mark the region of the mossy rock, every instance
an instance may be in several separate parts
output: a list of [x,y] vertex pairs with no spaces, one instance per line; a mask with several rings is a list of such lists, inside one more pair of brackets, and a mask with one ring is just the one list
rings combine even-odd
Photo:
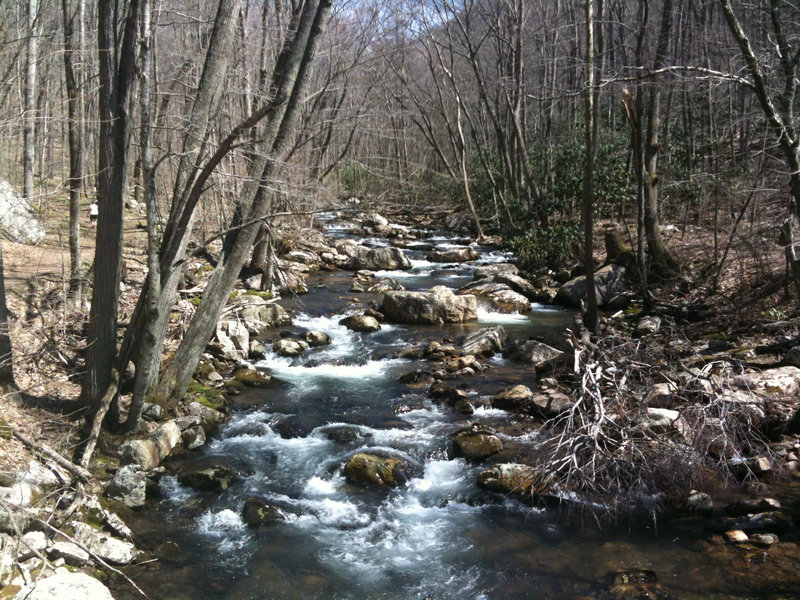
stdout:
[[344,468],[345,476],[349,482],[362,485],[378,485],[388,487],[395,487],[405,484],[409,477],[410,464],[405,459],[397,457],[387,457],[364,453],[357,453],[349,458]]
[[265,300],[271,300],[276,296],[272,292],[268,291],[252,290],[247,290],[244,295],[247,296],[255,296],[261,298]]
[[5,439],[10,439],[12,436],[11,431],[11,427],[5,419],[0,418],[0,438]]
[[195,401],[209,408],[216,410],[222,410],[225,406],[227,398],[223,390],[207,386],[200,383],[193,379],[187,388],[186,399],[190,401]]

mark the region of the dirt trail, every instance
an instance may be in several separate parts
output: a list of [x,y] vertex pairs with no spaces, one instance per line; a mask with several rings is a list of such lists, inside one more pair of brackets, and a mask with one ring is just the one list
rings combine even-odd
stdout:
[[[41,244],[35,246],[21,244],[7,240],[2,241],[5,282],[6,289],[21,293],[25,290],[29,282],[35,278],[44,277],[67,280],[69,275],[69,266],[70,260],[68,242],[65,236],[64,240],[53,239],[54,235],[49,233]],[[84,262],[91,262],[93,258],[95,242],[95,230],[87,227],[82,229],[81,245],[82,249],[82,257]]]

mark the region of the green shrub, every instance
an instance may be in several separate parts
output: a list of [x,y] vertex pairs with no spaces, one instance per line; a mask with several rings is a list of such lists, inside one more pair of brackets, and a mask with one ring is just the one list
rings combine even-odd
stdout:
[[518,236],[507,238],[506,246],[517,254],[519,266],[524,271],[530,272],[546,268],[556,271],[566,268],[576,259],[575,249],[581,238],[581,228],[579,223],[570,221],[553,225],[547,228],[532,230]]

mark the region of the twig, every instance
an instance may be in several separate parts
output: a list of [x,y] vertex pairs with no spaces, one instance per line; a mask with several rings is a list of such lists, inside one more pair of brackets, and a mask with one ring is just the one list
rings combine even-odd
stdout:
[[45,445],[40,445],[35,443],[13,428],[11,434],[26,446],[52,460],[57,464],[77,477],[84,482],[88,482],[93,479],[93,475],[81,466],[77,465],[66,459]]

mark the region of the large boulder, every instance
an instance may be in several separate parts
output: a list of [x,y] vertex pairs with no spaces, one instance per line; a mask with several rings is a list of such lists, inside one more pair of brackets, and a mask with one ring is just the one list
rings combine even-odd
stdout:
[[436,250],[429,253],[426,257],[428,261],[440,263],[446,263],[463,262],[475,260],[479,259],[479,255],[472,247],[468,247],[464,248],[454,248],[443,250]]
[[367,453],[357,453],[349,458],[344,468],[345,476],[349,482],[362,485],[378,485],[388,487],[395,487],[405,484],[409,477],[410,464],[402,457],[383,456]]
[[503,448],[502,442],[493,429],[484,426],[476,425],[471,425],[454,433],[452,437],[454,456],[461,457],[471,460],[479,460],[500,452]]
[[418,292],[400,291],[390,292],[384,295],[382,311],[387,322],[415,324],[432,324],[455,323],[477,320],[477,298],[472,295],[455,295],[451,289],[443,286],[436,286],[428,292]]
[[273,346],[273,350],[277,355],[291,357],[298,356],[309,349],[309,344],[302,340],[291,338],[283,338],[274,342]]
[[364,315],[351,315],[340,320],[339,324],[343,325],[352,331],[361,332],[374,332],[380,330],[381,326],[377,319],[373,317]]
[[412,268],[412,264],[401,249],[394,247],[388,247],[368,248],[360,245],[357,250],[357,254],[349,260],[348,267],[351,270],[369,270],[373,271],[382,270],[407,270]]
[[461,347],[464,353],[468,355],[493,354],[502,351],[507,335],[503,327],[499,325],[494,327],[484,328],[469,334],[465,337],[461,343]]
[[377,227],[385,227],[389,226],[389,221],[384,217],[378,213],[370,213],[363,216],[361,222],[361,226],[364,227],[374,228]]
[[145,505],[146,497],[146,474],[142,467],[137,464],[122,466],[115,474],[113,478],[107,485],[105,489],[105,495],[112,499],[120,501],[126,506],[130,508],[139,508]]
[[505,313],[512,313],[516,312],[524,314],[530,311],[531,307],[531,303],[528,298],[512,289],[509,285],[495,281],[493,278],[484,278],[468,283],[457,291],[458,295],[469,294],[474,295],[485,302],[494,310]]
[[[598,305],[602,306],[608,303],[616,296],[625,290],[625,276],[626,270],[622,265],[610,264],[595,272],[594,276]],[[560,287],[556,296],[556,301],[571,306],[579,306],[586,297],[586,276],[579,276],[569,281]]]
[[260,525],[282,522],[286,520],[287,516],[281,509],[264,501],[259,498],[249,497],[245,501],[241,514],[242,519],[249,527],[256,527]]
[[250,334],[244,323],[238,320],[225,320],[218,322],[216,329],[216,339],[224,358],[235,361],[235,360],[248,358],[249,350]]
[[75,539],[82,544],[91,552],[108,563],[120,565],[128,564],[134,559],[136,550],[132,543],[112,537],[106,533],[96,530],[86,523],[74,521],[69,524],[73,529]]
[[243,321],[245,326],[250,333],[256,335],[260,335],[268,328],[285,326],[291,324],[291,318],[282,306],[267,299],[254,294],[244,294],[237,299],[237,304],[242,307],[238,309],[238,316]]
[[45,237],[45,231],[34,215],[33,210],[29,203],[19,195],[12,185],[5,181],[0,181],[0,225],[5,235],[16,242],[24,244],[37,244]]
[[220,464],[211,464],[199,462],[182,465],[179,471],[177,479],[180,484],[187,486],[199,491],[219,491],[227,489],[234,480],[238,477],[238,473],[230,467]]
[[88,575],[79,572],[73,573],[67,573],[59,573],[47,578],[37,580],[24,587],[14,596],[14,600],[115,600],[104,584]]

